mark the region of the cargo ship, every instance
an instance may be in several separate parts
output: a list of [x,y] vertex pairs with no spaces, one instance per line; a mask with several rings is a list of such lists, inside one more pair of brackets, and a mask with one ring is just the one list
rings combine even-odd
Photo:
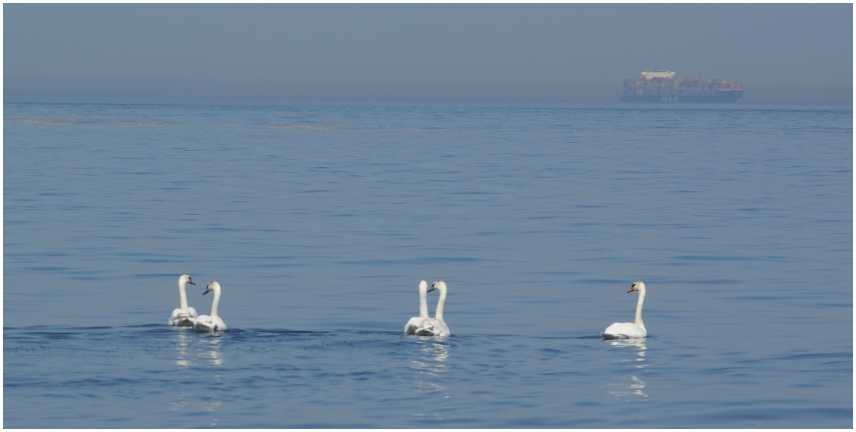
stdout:
[[642,78],[625,80],[623,96],[619,100],[627,102],[664,103],[732,103],[743,97],[743,91],[740,83],[718,79],[674,79],[675,72],[664,70],[651,70],[642,73]]

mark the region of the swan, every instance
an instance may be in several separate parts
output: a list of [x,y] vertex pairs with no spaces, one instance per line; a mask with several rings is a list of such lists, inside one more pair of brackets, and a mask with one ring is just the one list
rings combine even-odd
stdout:
[[197,317],[197,313],[194,308],[188,306],[185,288],[186,282],[195,285],[190,276],[186,274],[183,274],[179,277],[178,284],[180,295],[180,308],[174,309],[167,323],[172,326],[192,326]]
[[211,312],[211,316],[203,315],[199,316],[193,325],[194,331],[201,332],[208,332],[225,331],[227,328],[223,320],[217,314],[221,290],[219,283],[215,281],[209,282],[203,295],[207,294],[209,291],[213,291],[214,295]]
[[430,320],[428,313],[426,295],[427,297],[427,282],[423,280],[418,284],[420,316],[416,317],[412,317],[407,323],[404,328],[405,334],[411,335],[415,335],[417,330],[421,325],[423,320]]
[[607,328],[601,334],[606,339],[644,338],[648,335],[642,319],[642,310],[646,291],[644,282],[637,281],[631,285],[627,293],[635,291],[639,292],[635,318],[635,323],[614,323]]
[[440,295],[434,318],[429,320],[424,320],[416,330],[416,334],[422,336],[449,336],[452,334],[443,319],[443,310],[447,292],[447,288],[445,282],[441,281],[435,281],[427,292],[438,290]]

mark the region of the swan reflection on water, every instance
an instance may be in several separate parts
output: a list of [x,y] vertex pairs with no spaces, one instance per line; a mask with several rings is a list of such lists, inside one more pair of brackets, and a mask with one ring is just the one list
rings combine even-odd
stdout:
[[[178,350],[175,365],[185,367],[195,365],[194,357],[203,358],[207,358],[210,363],[216,365],[222,365],[223,361],[220,351],[220,346],[223,338],[219,335],[215,335],[205,338],[195,337],[190,327],[176,327],[174,344]],[[199,344],[195,350],[191,351],[191,345],[195,343]]]
[[188,355],[188,351],[191,341],[187,332],[187,327],[183,328],[177,328],[176,333],[175,344],[178,350],[176,365],[184,367],[190,366],[193,364]]
[[222,336],[211,336],[213,337],[204,338],[203,341],[203,352],[201,352],[201,357],[208,357],[211,364],[218,366],[223,364],[223,360],[221,356],[220,350],[220,346],[222,342]]
[[[223,339],[222,334],[213,333],[199,339],[203,342],[201,357],[207,357],[209,362],[214,365],[219,366],[223,365],[224,361],[221,355],[220,349]],[[210,397],[201,401],[202,409],[210,413],[215,416],[210,419],[209,427],[217,427],[219,419],[216,415],[220,410],[222,403],[220,400],[220,392],[219,390]],[[215,373],[210,377],[218,389],[222,383],[222,377],[220,373]]]
[[[417,411],[412,414],[420,418],[429,418],[435,420],[442,420],[442,412],[427,408],[432,406],[436,409],[436,403],[450,398],[443,384],[445,377],[442,376],[448,371],[446,363],[449,357],[449,344],[438,341],[437,337],[420,337],[420,350],[414,352],[415,359],[411,360],[411,367],[418,372],[413,383],[415,390],[415,394],[419,394],[420,398],[429,395],[433,398],[439,398],[434,405],[429,404],[425,406],[428,411]],[[424,406],[420,404],[416,406]]]
[[646,339],[624,339],[622,340],[609,340],[610,345],[619,348],[628,349],[635,353],[635,356],[618,361],[621,362],[628,362],[634,371],[628,376],[624,376],[616,382],[609,386],[616,389],[608,391],[610,394],[617,397],[647,398],[648,396],[644,391],[646,384],[640,377],[646,370],[647,366],[646,357]]
[[[182,368],[199,365],[200,361],[219,366],[223,364],[220,348],[223,337],[215,336],[201,338],[193,332],[191,327],[176,327],[175,337],[174,339],[177,350],[176,365]],[[173,393],[175,399],[169,403],[169,410],[182,412],[195,411],[206,412],[216,416],[220,410],[222,403],[217,397],[205,398],[200,398],[200,394],[189,387],[179,386]],[[218,372],[212,375],[213,383],[220,384],[223,379]],[[220,418],[212,417],[208,426],[213,427],[218,425]]]
[[436,376],[436,374],[447,372],[445,362],[448,358],[449,354],[449,348],[448,344],[431,341],[432,338],[425,337],[426,341],[422,344],[419,355],[417,359],[412,360],[412,367],[426,374]]

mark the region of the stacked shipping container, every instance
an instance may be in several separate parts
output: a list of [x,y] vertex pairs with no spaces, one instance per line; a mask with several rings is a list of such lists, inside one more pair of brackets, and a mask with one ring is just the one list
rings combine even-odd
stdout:
[[740,83],[718,79],[675,79],[661,75],[673,76],[674,72],[664,71],[648,71],[649,76],[653,72],[666,72],[656,74],[660,76],[645,79],[643,72],[643,78],[635,79],[625,79],[624,84],[624,95],[621,99],[627,101],[696,102],[732,102],[742,97],[743,91]]

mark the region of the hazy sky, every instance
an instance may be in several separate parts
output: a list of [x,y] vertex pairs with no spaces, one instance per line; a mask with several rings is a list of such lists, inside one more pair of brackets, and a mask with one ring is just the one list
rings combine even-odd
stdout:
[[641,71],[659,67],[677,72],[676,78],[720,78],[741,82],[746,93],[741,103],[852,103],[853,65],[852,4],[771,4],[655,5],[625,4],[467,5],[445,4],[414,5],[298,4],[286,5],[156,4],[4,4],[4,98],[91,96],[203,98],[272,98],[291,99],[611,102],[620,98],[624,78],[637,78]]

